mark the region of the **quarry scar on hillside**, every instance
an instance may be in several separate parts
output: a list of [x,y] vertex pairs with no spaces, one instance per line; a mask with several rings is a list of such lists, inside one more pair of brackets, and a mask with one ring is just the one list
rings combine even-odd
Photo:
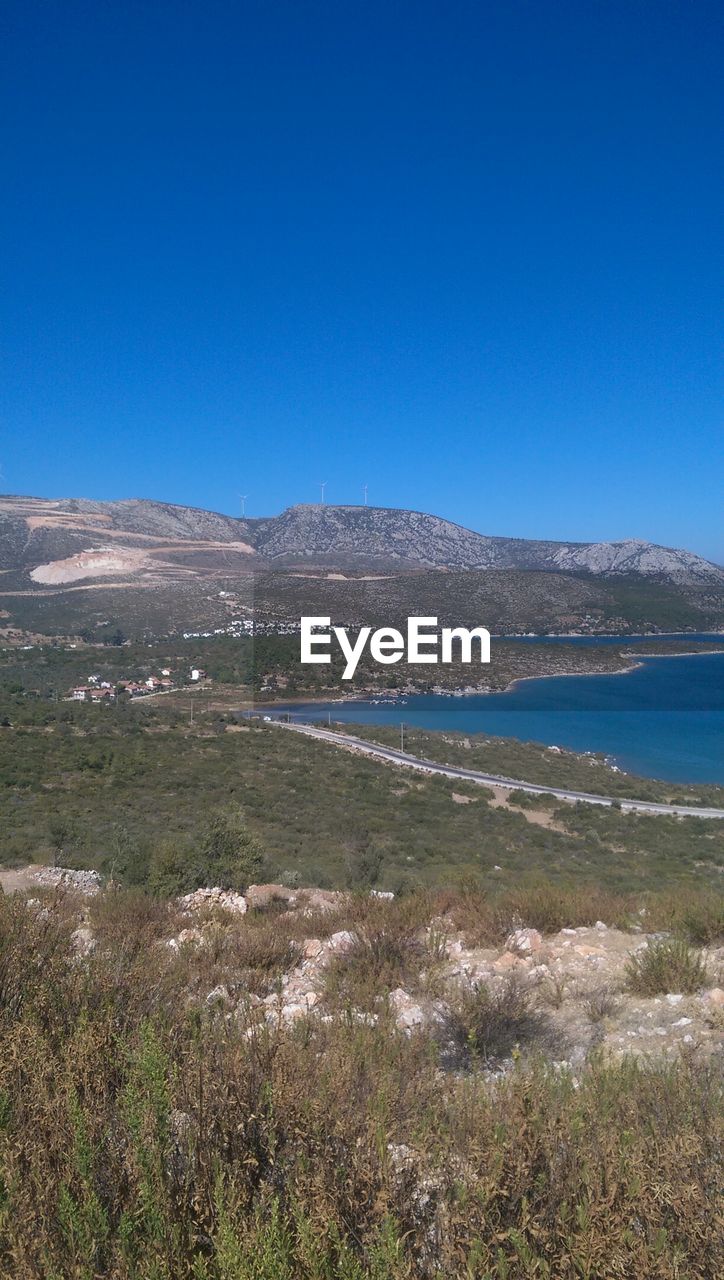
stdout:
[[302,663],[331,663],[330,652],[315,652],[315,648],[330,646],[333,632],[346,660],[342,678],[347,680],[352,678],[368,641],[372,659],[381,664],[390,664],[400,661],[405,654],[408,664],[435,664],[439,661],[448,664],[453,663],[453,642],[458,641],[462,663],[470,664],[473,660],[473,640],[479,643],[479,663],[490,663],[490,632],[484,628],[441,628],[441,657],[438,656],[437,616],[414,616],[407,619],[406,649],[402,631],[392,627],[382,627],[373,632],[370,626],[361,627],[354,644],[350,642],[347,628],[335,626],[329,631],[331,620],[329,616],[303,616],[300,620],[301,649],[300,658]]

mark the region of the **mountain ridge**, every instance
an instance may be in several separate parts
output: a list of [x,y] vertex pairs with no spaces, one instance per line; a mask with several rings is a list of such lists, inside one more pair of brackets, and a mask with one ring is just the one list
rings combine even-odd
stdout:
[[[352,556],[408,560],[421,567],[546,569],[598,573],[645,573],[675,576],[682,573],[717,582],[722,575],[719,567],[692,552],[635,539],[594,542],[512,538],[478,533],[456,523],[428,513],[396,508],[297,504],[274,517],[250,522],[263,533],[257,548],[276,561],[293,555]],[[355,529],[363,535],[354,538]]]
[[501,631],[634,630],[705,630],[724,626],[724,570],[689,552],[635,540],[599,543],[560,542],[492,537],[425,513],[391,508],[299,504],[271,517],[241,517],[147,499],[101,500],[0,496],[0,634],[101,634],[114,625],[135,636],[225,630],[234,619],[249,618],[287,625],[303,613],[328,613],[343,625],[432,612],[459,626],[482,618]]
[[[159,539],[173,551],[173,544],[207,544],[209,551],[227,546],[254,568],[254,560],[273,565],[314,563],[369,568],[516,569],[590,573],[594,575],[647,574],[675,580],[682,575],[705,582],[724,583],[724,569],[694,553],[634,538],[596,542],[515,538],[483,534],[429,513],[402,508],[322,504],[296,504],[271,517],[236,517],[202,508],[145,499],[124,499],[105,502],[86,498],[50,499],[7,495],[0,497],[0,568],[37,574],[41,566],[99,549],[85,544],[107,538],[118,546],[125,536],[130,551],[150,539]],[[92,577],[93,559],[77,568],[77,578]]]

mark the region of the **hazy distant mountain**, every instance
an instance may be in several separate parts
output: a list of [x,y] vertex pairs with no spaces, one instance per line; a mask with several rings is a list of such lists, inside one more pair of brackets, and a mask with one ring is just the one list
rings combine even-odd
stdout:
[[[506,569],[581,572],[597,575],[642,574],[678,579],[681,575],[704,582],[724,582],[724,570],[692,553],[637,540],[593,543],[558,542],[486,536],[429,514],[404,509],[321,505],[297,505],[266,519],[239,519],[209,511],[146,500],[99,502],[82,499],[54,500],[0,497],[0,567],[9,570],[30,569],[35,581],[81,579],[112,574],[114,561],[120,566],[126,552],[127,572],[135,574],[163,567],[228,571],[232,557],[236,566],[314,564],[352,568],[391,568]],[[59,564],[81,556],[79,564]]]
[[400,509],[310,505],[291,506],[275,518],[249,521],[251,539],[261,556],[276,561],[308,560],[312,561],[405,564],[424,567],[582,571],[597,574],[619,574],[642,573],[671,578],[684,574],[706,581],[723,580],[721,569],[692,553],[636,540],[606,543],[570,543],[485,536],[432,515]]
[[488,537],[428,514],[398,509],[299,505],[267,519],[240,519],[204,510],[145,500],[98,502],[82,499],[51,499],[0,497],[0,624],[48,635],[103,628],[110,620],[136,634],[222,627],[233,617],[254,615],[287,620],[322,608],[344,622],[427,611],[461,622],[476,617],[506,630],[566,629],[703,629],[724,625],[724,570],[691,553],[642,542],[576,543]]

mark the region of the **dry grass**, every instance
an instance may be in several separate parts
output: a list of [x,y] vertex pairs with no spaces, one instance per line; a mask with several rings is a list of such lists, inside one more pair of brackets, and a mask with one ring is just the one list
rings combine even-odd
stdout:
[[545,1013],[533,1005],[530,992],[512,977],[494,992],[483,985],[472,989],[462,987],[452,1004],[441,1034],[445,1046],[448,1065],[470,1065],[478,1061],[490,1068],[513,1055],[551,1044],[551,1026]]
[[724,936],[724,898],[706,890],[683,889],[680,893],[663,893],[639,895],[614,893],[596,886],[582,885],[565,886],[534,878],[509,891],[493,893],[475,880],[464,882],[455,890],[438,891],[435,897],[437,913],[463,933],[469,945],[494,946],[501,944],[511,930],[521,926],[535,928],[547,936],[567,927],[590,926],[601,920],[610,927],[630,928],[632,924],[645,924],[646,929],[670,932],[694,945],[712,945]]
[[184,922],[187,928],[190,924],[203,929],[203,945],[184,947],[176,958],[176,965],[183,974],[183,982],[190,991],[201,996],[217,987],[226,987],[231,997],[239,998],[245,994],[265,996],[276,988],[284,974],[300,962],[300,948],[290,935],[287,921],[281,921],[262,913],[236,918],[219,910]]
[[263,918],[258,922],[252,922],[247,926],[241,925],[228,932],[222,955],[222,963],[230,975],[235,988],[263,994],[267,994],[283,975],[299,963],[301,954],[299,946],[280,929],[274,918]]
[[646,926],[673,933],[694,946],[714,945],[724,937],[724,894],[713,891],[694,890],[690,888],[682,888],[675,893],[669,892],[648,896],[644,903]]
[[426,927],[431,903],[427,895],[420,894],[396,904],[361,896],[351,900],[346,924],[355,938],[352,947],[329,965],[325,975],[325,1000],[331,1008],[355,1008],[368,1011],[378,1006],[381,996],[399,987],[414,991],[419,987],[421,969],[435,961],[426,941]]
[[174,930],[183,927],[176,906],[167,900],[159,899],[137,889],[117,887],[112,887],[88,900],[88,911],[89,923],[101,946],[135,952],[148,948],[172,934]]
[[503,942],[511,930],[522,926],[535,928],[544,934],[552,934],[565,927],[594,924],[598,919],[611,926],[625,927],[633,917],[635,901],[630,895],[617,895],[601,889],[585,886],[568,888],[545,881],[533,880],[505,893],[492,893],[475,882],[464,883],[458,891],[438,892],[438,911],[449,919],[452,926],[462,932],[470,945],[494,946]]
[[[164,944],[167,918],[157,906],[112,896],[90,907],[100,944],[84,961],[74,956],[69,937],[78,919],[64,899],[46,913],[0,898],[0,1275],[19,1280],[399,1280],[576,1280],[609,1276],[712,1280],[721,1272],[714,1200],[718,1183],[722,1108],[721,1081],[694,1057],[662,1066],[594,1061],[577,1076],[548,1069],[534,1051],[546,1041],[547,1021],[519,988],[461,998],[454,1039],[469,1071],[442,1073],[437,1048],[427,1037],[394,1035],[383,1018],[374,1026],[343,1018],[302,1020],[294,1029],[260,1027],[241,1013],[228,1020],[199,999],[222,975],[239,990],[273,982],[293,959],[297,930],[321,933],[324,922],[258,915],[215,924],[209,945],[177,955]],[[332,923],[359,931],[359,952],[347,961],[353,990],[361,989],[367,963],[390,985],[428,961],[420,931],[440,904],[424,897],[394,904],[355,899]],[[519,1053],[522,1060],[502,1078],[491,1082],[479,1067]],[[446,908],[464,913],[471,905],[450,895]]]
[[618,1002],[615,991],[608,985],[604,984],[588,992],[583,1001],[584,1012],[592,1023],[599,1023],[612,1016],[618,1008]]

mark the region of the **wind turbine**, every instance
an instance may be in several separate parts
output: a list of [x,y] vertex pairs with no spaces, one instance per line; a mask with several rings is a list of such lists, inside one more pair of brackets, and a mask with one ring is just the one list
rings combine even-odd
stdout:
[[239,497],[241,506],[241,516],[244,517],[245,515],[245,503],[249,495],[241,495],[240,493]]
[[365,484],[362,486],[364,498],[364,506],[366,507],[368,504],[368,486],[369,485]]
[[325,501],[325,490],[327,482],[320,482],[321,498],[321,504],[324,505]]

